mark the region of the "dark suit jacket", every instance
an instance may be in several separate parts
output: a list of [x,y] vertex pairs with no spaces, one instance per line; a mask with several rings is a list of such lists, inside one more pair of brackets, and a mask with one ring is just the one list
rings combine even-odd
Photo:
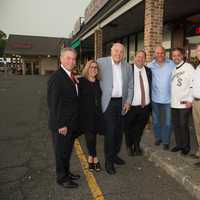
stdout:
[[78,119],[78,96],[76,90],[75,84],[73,82],[67,74],[61,67],[59,70],[52,75],[48,81],[47,99],[49,112],[49,126],[50,130],[55,131],[56,131],[60,128],[64,127],[68,127],[69,131],[76,131],[77,127]]
[[[150,99],[151,101],[151,95],[152,81],[152,74],[151,70],[147,67],[145,65],[145,68],[146,72],[149,85],[149,89]],[[133,78],[133,84],[134,82],[134,64],[132,64]]]

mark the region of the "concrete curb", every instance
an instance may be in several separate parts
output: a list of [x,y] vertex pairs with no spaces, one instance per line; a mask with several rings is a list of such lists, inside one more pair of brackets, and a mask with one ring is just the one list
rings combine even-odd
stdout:
[[[165,170],[171,177],[175,178],[177,182],[178,182],[185,187],[185,188],[191,195],[199,200],[200,200],[200,182],[198,183],[194,181],[192,177],[187,175],[183,170],[171,164],[163,157],[158,154],[160,154],[159,150],[155,150],[154,148],[147,144],[143,143],[143,147],[145,156],[147,156],[149,160],[153,162],[158,166]],[[200,171],[199,169],[199,173],[200,175]]]

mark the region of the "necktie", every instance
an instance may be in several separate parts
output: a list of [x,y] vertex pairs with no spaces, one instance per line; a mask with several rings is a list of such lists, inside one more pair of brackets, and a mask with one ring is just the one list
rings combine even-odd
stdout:
[[141,74],[141,70],[139,73],[140,86],[141,92],[141,106],[144,107],[145,107],[146,103],[145,102],[145,92],[143,79]]
[[71,73],[70,78],[73,82],[75,85],[76,83],[75,78],[73,73]]

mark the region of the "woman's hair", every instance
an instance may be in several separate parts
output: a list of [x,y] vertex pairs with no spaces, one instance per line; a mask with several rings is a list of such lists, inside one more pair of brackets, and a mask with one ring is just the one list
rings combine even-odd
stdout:
[[87,79],[88,79],[89,73],[89,69],[91,66],[91,65],[95,63],[97,65],[97,69],[98,71],[96,77],[97,80],[100,80],[101,76],[100,78],[100,69],[98,63],[94,60],[89,60],[86,64],[82,71],[82,76],[86,78]]

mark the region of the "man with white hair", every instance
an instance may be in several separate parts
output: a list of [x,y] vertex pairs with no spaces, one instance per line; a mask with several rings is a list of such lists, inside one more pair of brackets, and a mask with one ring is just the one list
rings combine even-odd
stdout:
[[105,124],[104,150],[105,152],[105,168],[108,174],[114,174],[116,173],[115,169],[114,164],[121,165],[125,164],[124,160],[121,159],[118,155],[121,148],[123,132],[122,127],[122,116],[126,114],[130,107],[132,101],[133,95],[133,84],[132,67],[128,63],[124,62],[124,46],[120,43],[114,43],[111,49],[111,57],[107,57],[98,59],[97,62],[99,63],[101,72],[101,78],[100,83],[102,91],[102,110],[104,114]]

